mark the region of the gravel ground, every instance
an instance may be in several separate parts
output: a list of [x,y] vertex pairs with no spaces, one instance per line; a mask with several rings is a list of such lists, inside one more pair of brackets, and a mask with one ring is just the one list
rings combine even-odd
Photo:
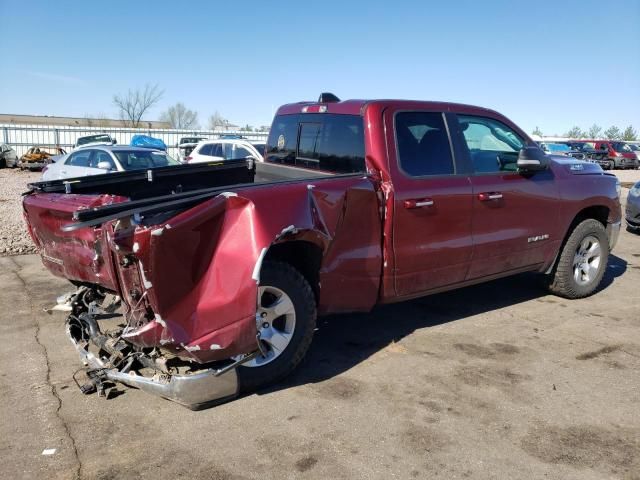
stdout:
[[[0,209],[3,213],[0,222],[0,256],[27,254],[36,252],[35,247],[27,233],[22,214],[21,202],[22,198],[21,194],[26,191],[26,183],[39,180],[41,172],[22,172],[17,169],[0,169]],[[614,171],[625,187],[640,180],[640,170]]]
[[21,202],[22,198],[21,194],[27,190],[26,183],[39,180],[41,172],[24,172],[17,169],[0,169],[0,210],[2,214],[0,218],[0,256],[32,253],[36,251],[35,247],[27,232],[22,214]]

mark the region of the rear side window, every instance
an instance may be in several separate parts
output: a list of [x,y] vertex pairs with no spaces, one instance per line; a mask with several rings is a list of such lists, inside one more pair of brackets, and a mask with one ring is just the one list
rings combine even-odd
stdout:
[[317,169],[334,173],[353,173],[366,171],[365,163],[363,123],[362,117],[354,115],[308,114],[301,115],[289,115],[276,117],[273,124],[266,147],[266,162],[281,163],[312,169]]
[[198,153],[202,155],[212,156],[212,145],[210,144],[205,144],[200,148]]
[[450,175],[455,173],[449,140],[442,113],[433,112],[399,112],[395,118],[396,141],[398,149],[399,163],[402,170],[410,176],[415,177],[439,175]]

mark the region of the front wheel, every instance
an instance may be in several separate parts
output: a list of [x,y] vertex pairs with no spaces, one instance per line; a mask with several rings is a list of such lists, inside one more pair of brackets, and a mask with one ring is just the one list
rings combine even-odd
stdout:
[[570,235],[562,249],[549,286],[551,292],[562,297],[572,299],[582,298],[590,295],[597,289],[603,278],[607,265],[609,253],[608,237],[605,228],[602,223],[594,219],[587,219],[576,226]]
[[246,393],[282,379],[294,370],[304,357],[311,343],[316,323],[316,304],[314,294],[308,282],[297,270],[287,263],[267,261],[261,271],[258,293],[256,320],[260,341],[261,354],[237,368],[240,391]]

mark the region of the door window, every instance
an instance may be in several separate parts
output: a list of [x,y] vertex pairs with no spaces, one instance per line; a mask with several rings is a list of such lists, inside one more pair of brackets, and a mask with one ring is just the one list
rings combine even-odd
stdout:
[[93,151],[91,150],[83,150],[74,153],[66,160],[65,164],[68,165],[80,167],[90,167],[90,158]]
[[210,155],[216,157],[224,158],[223,145],[219,143],[215,143],[217,144],[212,144],[212,150],[210,154]]
[[493,119],[482,117],[462,115],[458,115],[459,124],[469,152],[474,173],[491,173],[509,171],[517,171],[517,160],[519,152],[525,144],[524,140],[515,132],[503,123]]
[[416,177],[454,174],[455,170],[448,136],[442,113],[434,112],[399,112],[395,118],[395,128],[400,168],[411,177]]
[[107,162],[111,165],[111,170],[116,170],[116,167],[111,157],[107,152],[98,150],[93,156],[90,161],[90,168],[98,168],[98,164],[102,162]]
[[224,144],[224,160],[231,160],[244,159],[253,156],[249,150],[239,145],[231,144]]

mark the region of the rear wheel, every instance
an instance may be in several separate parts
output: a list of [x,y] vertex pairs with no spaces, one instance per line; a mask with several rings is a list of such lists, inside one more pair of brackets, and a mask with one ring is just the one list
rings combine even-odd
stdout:
[[609,245],[606,231],[602,223],[594,219],[587,219],[576,226],[563,247],[549,286],[550,291],[559,296],[572,299],[581,298],[591,295],[597,288],[601,282],[607,265],[609,253]]
[[251,391],[282,379],[294,370],[304,357],[311,343],[316,323],[316,308],[315,297],[309,284],[303,276],[289,264],[280,262],[266,262],[261,270],[256,320],[262,353],[252,360],[237,368],[241,393]]

